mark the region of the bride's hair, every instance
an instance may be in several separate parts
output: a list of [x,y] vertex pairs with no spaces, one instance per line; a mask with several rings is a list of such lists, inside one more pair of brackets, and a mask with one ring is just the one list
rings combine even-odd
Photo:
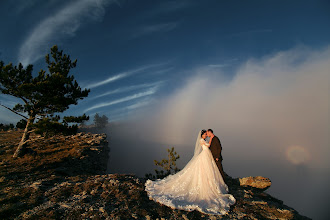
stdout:
[[205,132],[206,134],[206,130],[202,130],[201,133],[201,138]]

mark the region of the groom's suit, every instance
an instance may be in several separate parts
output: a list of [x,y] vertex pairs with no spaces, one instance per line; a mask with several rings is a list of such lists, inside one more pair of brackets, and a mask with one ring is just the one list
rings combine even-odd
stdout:
[[[216,136],[214,136],[211,143],[210,148],[210,150],[212,154],[216,164],[221,174],[224,181],[225,181],[225,176],[222,165],[222,161],[223,159],[221,154],[222,148],[221,143],[218,137]],[[218,158],[218,161],[215,159]]]

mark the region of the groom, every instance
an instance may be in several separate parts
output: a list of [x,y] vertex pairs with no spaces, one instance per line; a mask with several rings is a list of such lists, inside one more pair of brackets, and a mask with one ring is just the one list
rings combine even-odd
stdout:
[[212,138],[212,141],[210,146],[210,150],[212,154],[216,164],[220,172],[225,183],[226,183],[225,175],[222,166],[222,161],[223,159],[221,154],[222,148],[221,143],[218,137],[213,134],[213,130],[212,129],[208,129],[207,132],[207,136],[210,138]]

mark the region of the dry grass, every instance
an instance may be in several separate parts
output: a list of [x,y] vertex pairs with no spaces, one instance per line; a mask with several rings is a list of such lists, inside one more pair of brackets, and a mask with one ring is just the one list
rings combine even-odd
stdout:
[[[100,164],[94,164],[95,157],[100,158],[99,151],[91,150],[91,146],[85,143],[93,139],[93,135],[79,136],[56,136],[45,139],[32,133],[30,138],[36,140],[29,142],[25,155],[19,158],[13,158],[12,156],[14,153],[22,135],[22,131],[1,131],[0,136],[0,219],[14,217],[19,213],[32,208],[43,203],[44,197],[43,193],[47,188],[51,187],[56,183],[63,181],[68,176],[95,174],[105,173],[104,167],[101,168]],[[64,195],[53,197],[58,199],[66,196],[65,193],[70,194],[72,189],[69,188],[60,192]]]

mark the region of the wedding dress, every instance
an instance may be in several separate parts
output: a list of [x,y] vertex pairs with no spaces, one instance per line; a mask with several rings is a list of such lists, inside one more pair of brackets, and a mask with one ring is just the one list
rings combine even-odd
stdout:
[[155,181],[147,180],[145,185],[145,189],[147,192],[150,199],[175,209],[180,209],[190,211],[197,210],[206,214],[223,215],[227,213],[232,205],[236,202],[235,198],[230,194],[228,194],[228,187],[224,182],[211,153],[209,149],[209,145],[199,134],[196,143],[194,156],[184,168],[184,169],[177,173]]

